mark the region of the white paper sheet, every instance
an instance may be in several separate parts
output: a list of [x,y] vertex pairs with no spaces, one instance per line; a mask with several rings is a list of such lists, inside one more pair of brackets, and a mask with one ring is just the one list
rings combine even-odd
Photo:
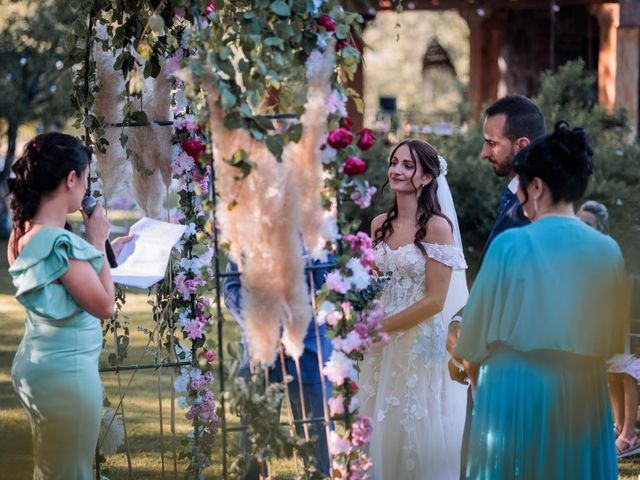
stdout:
[[184,233],[186,226],[164,222],[145,217],[134,224],[130,229],[130,233],[135,233],[137,237],[125,245],[118,258],[118,267],[111,269],[113,281],[120,284],[141,288],[147,288],[164,278],[172,248],[177,243]]

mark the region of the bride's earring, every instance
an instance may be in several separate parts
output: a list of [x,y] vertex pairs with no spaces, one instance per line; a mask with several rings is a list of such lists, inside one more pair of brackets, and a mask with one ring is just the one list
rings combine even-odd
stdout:
[[538,215],[538,207],[537,198],[534,197],[533,200],[533,204],[534,210],[532,220],[536,218]]

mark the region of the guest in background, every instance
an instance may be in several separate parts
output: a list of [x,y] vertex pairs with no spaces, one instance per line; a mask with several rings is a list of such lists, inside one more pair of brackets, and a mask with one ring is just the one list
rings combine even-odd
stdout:
[[[614,429],[616,436],[616,448],[620,459],[640,453],[640,446],[635,427],[639,400],[638,393],[638,382],[640,378],[640,360],[637,356],[629,354],[617,354],[608,360],[608,374],[609,388],[614,417]],[[602,233],[607,233],[609,213],[607,207],[601,203],[591,200],[582,204],[577,213],[579,219]]]
[[489,247],[465,309],[464,326],[455,351],[467,361],[475,396],[466,477],[472,479],[537,478],[544,479],[617,479],[617,463],[606,375],[605,360],[623,348],[625,326],[627,279],[620,249],[614,240],[585,225],[574,216],[573,203],[584,194],[592,168],[592,152],[585,132],[560,123],[552,134],[535,141],[516,156],[513,166],[519,179],[518,194],[525,214],[533,224],[501,233]]
[[588,225],[603,233],[608,234],[608,223],[609,215],[607,207],[601,203],[591,200],[589,200],[581,205],[576,214],[578,218]]

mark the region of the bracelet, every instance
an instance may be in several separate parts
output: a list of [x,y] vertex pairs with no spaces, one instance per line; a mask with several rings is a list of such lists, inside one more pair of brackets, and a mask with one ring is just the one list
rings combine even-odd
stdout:
[[459,369],[460,372],[465,371],[465,369],[463,365],[459,362],[452,356],[451,357],[451,361],[454,366]]

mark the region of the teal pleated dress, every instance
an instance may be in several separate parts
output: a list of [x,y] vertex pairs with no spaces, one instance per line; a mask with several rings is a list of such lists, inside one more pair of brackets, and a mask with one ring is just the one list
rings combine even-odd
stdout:
[[92,462],[98,438],[102,407],[102,388],[98,371],[98,361],[102,344],[102,334],[99,321],[80,307],[57,279],[67,271],[70,259],[89,261],[97,273],[101,269],[104,261],[103,254],[81,238],[61,228],[43,228],[32,237],[9,270],[17,289],[16,298],[26,309],[25,333],[13,362],[12,379],[14,388],[28,414],[32,430],[34,458],[34,479],[87,480],[92,479]]
[[463,328],[456,350],[464,358],[481,364],[471,424],[470,446],[466,477],[470,479],[563,479],[598,480],[617,479],[617,462],[612,418],[607,387],[605,359],[623,349],[625,327],[626,277],[621,251],[614,240],[587,226],[574,217],[544,217],[525,227],[510,230],[498,236],[489,249],[473,286],[464,314]]

